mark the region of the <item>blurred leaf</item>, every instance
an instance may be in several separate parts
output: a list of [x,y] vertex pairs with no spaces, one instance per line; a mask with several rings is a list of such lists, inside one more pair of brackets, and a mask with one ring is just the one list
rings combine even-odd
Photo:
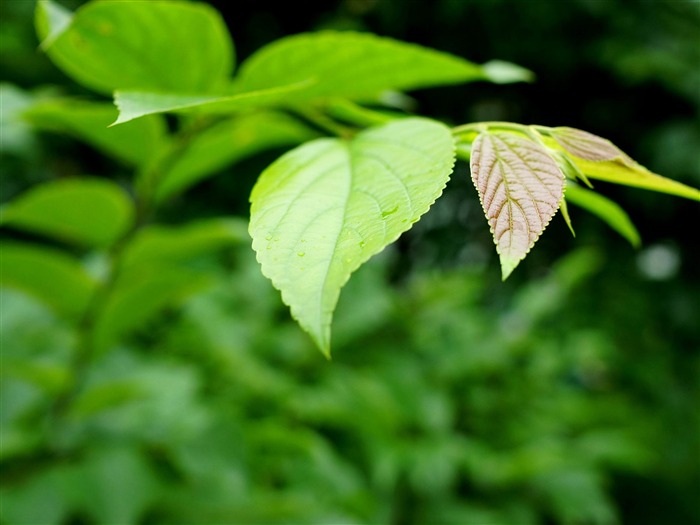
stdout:
[[30,94],[11,84],[2,82],[0,85],[0,102],[1,106],[0,117],[0,136],[3,138],[0,141],[0,153],[13,152],[30,153],[35,146],[31,132],[26,123],[22,122],[20,117],[23,111],[32,104],[33,100]]
[[535,487],[541,491],[553,513],[561,523],[589,523],[595,525],[614,525],[619,523],[616,511],[609,498],[605,494],[603,484],[600,476],[593,472],[572,469],[550,472],[533,482]]
[[290,96],[290,100],[307,100],[331,97],[345,97],[362,100],[377,95],[386,90],[407,90],[425,87],[489,79],[487,72],[480,66],[458,57],[442,52],[366,33],[324,31],[291,36],[276,41],[260,49],[243,63],[235,85],[243,92],[282,86],[309,80],[315,81],[308,88]]
[[65,99],[57,99],[36,103],[23,112],[23,117],[34,127],[38,129],[67,134],[87,143],[101,151],[131,165],[140,165],[146,162],[164,142],[166,133],[165,124],[161,117],[153,116],[121,127],[108,127],[117,117],[117,109],[111,104]]
[[170,227],[153,225],[142,228],[128,245],[123,255],[122,262],[124,267],[147,263],[171,263],[181,260],[190,258],[219,249],[223,247],[237,244],[248,243],[250,238],[247,232],[247,222],[241,219],[227,218],[193,221],[182,227]]
[[0,260],[1,266],[0,285],[14,287],[38,298],[54,309],[59,314],[73,320],[83,314],[89,303],[96,285],[85,272],[79,261],[57,250],[31,245],[5,241],[0,246]]
[[568,184],[566,191],[566,200],[594,214],[600,218],[621,235],[630,242],[631,246],[638,247],[641,245],[641,239],[637,230],[627,214],[620,206],[613,201],[593,191],[587,190],[575,184]]
[[0,224],[9,225],[16,228],[46,235],[65,241],[92,247],[103,247],[108,246],[120,238],[132,224],[134,211],[132,203],[127,194],[121,188],[111,181],[94,178],[89,178],[52,181],[32,188],[22,195],[0,209]]
[[84,418],[125,404],[143,398],[144,394],[140,391],[138,382],[128,381],[106,381],[94,387],[87,389],[78,396],[71,406],[71,416],[79,418]]
[[18,378],[38,386],[51,394],[55,394],[59,392],[68,384],[72,377],[71,372],[67,366],[55,362],[27,361],[16,359],[9,359],[5,358],[3,361],[3,368],[2,375]]
[[483,64],[482,68],[488,80],[494,83],[503,84],[518,82],[532,82],[536,79],[533,72],[525,68],[509,62],[498,60],[492,60]]
[[72,12],[56,2],[50,1],[40,2],[43,11],[42,14],[44,18],[41,23],[46,25],[46,29],[48,33],[43,40],[40,47],[44,50],[51,46],[54,40],[64,32],[71,24],[73,16]]
[[195,112],[205,114],[229,114],[262,107],[284,105],[290,95],[305,88],[314,81],[303,81],[297,83],[233,94],[208,94],[204,92],[197,94],[186,94],[119,90],[114,92],[114,102],[119,110],[119,117],[113,124],[121,124],[147,115],[170,112]]
[[[96,432],[102,436],[110,436],[116,441],[145,443],[158,447],[174,448],[186,443],[209,427],[209,413],[213,408],[203,403],[198,396],[201,389],[201,370],[188,363],[178,362],[174,355],[167,357],[156,352],[145,354],[142,347],[131,351],[122,346],[97,357],[85,379],[85,385],[78,398],[76,410],[71,412],[71,419],[78,424],[83,431]],[[198,356],[206,358],[199,352],[200,348],[194,348]]]
[[97,351],[105,351],[122,337],[142,326],[154,316],[168,306],[175,305],[191,294],[200,289],[207,280],[189,271],[156,264],[149,266],[139,265],[137,269],[123,272],[113,287],[111,293],[97,316],[93,332],[93,343]]
[[123,446],[106,444],[87,453],[79,467],[75,469],[71,488],[76,507],[90,516],[95,523],[109,523],[123,525],[135,525],[142,522],[144,513],[148,507],[154,504],[157,497],[158,481],[153,472],[152,468],[142,455],[139,449],[131,446]]
[[281,146],[295,145],[316,137],[315,133],[294,119],[281,113],[261,112],[225,120],[198,134],[189,142],[184,151],[160,180],[143,179],[139,182],[144,186],[156,185],[156,199],[162,200],[184,191],[198,182],[214,174],[225,167],[264,150]]
[[67,22],[67,12],[49,0],[42,0],[37,4],[36,17],[37,32],[48,55],[62,71],[78,82],[98,92],[108,94],[116,89],[169,91],[182,93],[214,91],[225,83],[233,68],[233,46],[225,24],[216,10],[204,3],[174,2],[91,2],[78,9]]
[[65,470],[60,468],[47,468],[37,475],[26,479],[24,483],[17,483],[10,485],[3,485],[0,489],[0,499],[2,499],[2,518],[4,522],[20,525],[59,525],[64,522],[64,518],[70,508],[62,489],[65,485],[66,479],[64,474]]
[[338,139],[320,139],[306,144],[286,154],[263,172],[252,191],[250,232],[263,272],[282,293],[283,301],[291,307],[292,315],[311,336],[326,356],[330,350],[330,322],[342,287],[358,267],[395,240],[425,213],[442,192],[454,165],[454,144],[448,128],[436,122],[423,119],[405,119],[361,132],[348,142]]
[[499,132],[486,132],[480,134],[472,144],[470,164],[473,182],[477,190],[500,257],[502,276],[504,281],[531,249],[558,209],[563,198],[564,177],[558,166],[539,144],[514,134]]

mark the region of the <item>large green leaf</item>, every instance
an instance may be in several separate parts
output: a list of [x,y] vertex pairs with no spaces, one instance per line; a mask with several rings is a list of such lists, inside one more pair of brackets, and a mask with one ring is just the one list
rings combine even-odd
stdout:
[[96,179],[69,179],[51,182],[32,188],[9,204],[0,208],[0,224],[10,225],[17,228],[47,235],[65,241],[93,247],[104,247],[116,241],[132,224],[134,211],[132,203],[125,191],[111,181]]
[[44,247],[13,242],[3,242],[0,246],[0,285],[17,288],[39,299],[52,308],[60,315],[74,320],[84,313],[92,296],[95,284],[77,260],[62,252]]
[[573,183],[568,183],[566,193],[566,200],[596,215],[631,243],[635,247],[639,247],[641,243],[640,235],[627,214],[619,205],[607,198],[593,191],[587,190]]
[[23,118],[38,129],[69,134],[128,164],[140,165],[146,162],[161,146],[165,140],[166,128],[161,116],[152,116],[120,127],[108,127],[117,118],[118,112],[112,104],[63,99],[38,102],[23,113]]
[[153,180],[154,174],[150,173],[139,182],[144,187],[153,189],[156,199],[161,200],[183,191],[200,181],[227,166],[261,151],[275,147],[295,145],[318,136],[297,120],[284,114],[268,112],[260,112],[226,120],[215,125],[194,137],[186,148],[160,180]]
[[123,266],[128,267],[136,264],[151,263],[159,261],[170,262],[186,259],[233,244],[240,244],[249,239],[247,232],[247,223],[241,219],[231,218],[219,218],[196,221],[181,227],[172,227],[153,225],[142,228],[136,235],[124,252],[122,260]]
[[216,10],[203,3],[192,3],[177,1],[131,2],[98,1],[89,3],[77,10],[70,19],[64,9],[49,0],[42,0],[37,4],[36,21],[38,35],[44,42],[43,46],[55,64],[76,81],[98,92],[109,93],[116,89],[145,90],[159,90],[183,93],[192,92],[211,92],[222,87],[232,72],[233,64],[233,46],[225,24]]
[[305,89],[313,81],[305,81],[292,84],[242,93],[232,94],[211,94],[203,93],[193,94],[161,93],[134,91],[118,91],[114,93],[114,101],[119,110],[119,117],[113,124],[121,124],[147,115],[170,112],[186,113],[193,112],[208,114],[228,114],[261,107],[280,105],[293,93]]
[[281,292],[284,302],[289,305],[293,316],[312,337],[324,354],[329,355],[331,319],[341,288],[360,265],[394,241],[425,213],[442,192],[454,165],[454,144],[449,129],[440,123],[424,119],[410,118],[367,130],[348,141],[337,139],[320,139],[306,144],[284,155],[261,175],[251,195],[251,215],[250,230],[255,250],[263,272]]
[[[427,48],[365,33],[324,31],[297,35],[278,40],[259,50],[242,64],[237,81],[238,88],[243,92],[287,85],[303,81],[314,81],[308,88],[290,96],[290,100],[305,100],[330,97],[346,97],[356,99],[371,98],[386,90],[407,90],[431,86],[454,84],[477,80],[490,80],[489,69],[452,55]],[[499,81],[506,79],[505,67],[502,62],[500,67],[491,69],[495,78]],[[523,80],[511,69],[507,73],[512,79]]]
[[474,184],[477,190],[500,257],[503,279],[507,278],[532,247],[559,208],[564,193],[564,175],[543,146],[518,135],[504,132],[484,132],[479,135],[472,145],[470,166]]

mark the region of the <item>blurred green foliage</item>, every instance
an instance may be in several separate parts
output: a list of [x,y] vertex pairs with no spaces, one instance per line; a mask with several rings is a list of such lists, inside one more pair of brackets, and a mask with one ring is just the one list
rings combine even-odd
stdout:
[[[646,247],[636,254],[591,218],[572,213],[578,237],[572,242],[564,223],[553,224],[512,281],[501,285],[489,235],[467,177],[455,178],[433,210],[392,248],[363,267],[346,287],[336,316],[334,361],[326,362],[292,321],[249,250],[244,218],[252,182],[279,151],[212,160],[210,168],[223,173],[168,201],[126,249],[115,293],[100,307],[113,313],[94,330],[96,353],[87,360],[71,320],[90,308],[92,286],[110,272],[109,252],[99,248],[131,217],[100,217],[105,207],[76,210],[75,219],[93,225],[91,237],[76,239],[65,223],[59,231],[67,246],[40,237],[55,223],[19,228],[34,185],[59,191],[89,173],[109,186],[102,196],[119,210],[122,188],[133,184],[130,168],[146,158],[123,153],[119,127],[103,132],[110,106],[80,101],[70,109],[83,124],[66,131],[53,99],[57,92],[85,96],[39,53],[31,24],[33,2],[3,2],[0,23],[0,67],[9,83],[2,86],[2,201],[3,229],[0,346],[2,353],[0,522],[4,524],[308,523],[583,524],[700,524],[700,387],[700,246],[682,225],[698,223],[697,204],[639,191],[603,191],[623,202],[637,224]],[[416,94],[422,112],[453,121],[498,119],[579,126],[609,137],[652,170],[696,186],[700,183],[699,6],[692,2],[433,2],[348,0],[284,6],[268,11],[252,2],[220,3],[241,57],[283,34],[325,27],[364,29],[450,51],[477,61],[508,59],[538,72],[534,86],[470,86]],[[43,275],[47,306],[21,289]],[[299,142],[301,131],[290,127],[271,142],[276,148]],[[172,193],[202,178],[185,164]],[[161,140],[163,130],[139,120],[144,143]],[[221,148],[204,142],[204,156]]]

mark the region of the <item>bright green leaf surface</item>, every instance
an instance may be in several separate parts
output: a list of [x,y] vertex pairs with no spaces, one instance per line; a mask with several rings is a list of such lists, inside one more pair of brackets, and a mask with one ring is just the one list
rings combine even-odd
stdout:
[[245,242],[249,239],[247,232],[247,223],[241,219],[227,218],[202,220],[190,223],[183,227],[149,226],[141,229],[126,249],[122,259],[124,267],[140,263],[160,261],[176,261],[186,259],[224,247]]
[[93,343],[96,351],[104,351],[121,338],[145,323],[164,308],[178,303],[192,293],[200,289],[203,283],[203,279],[189,271],[157,264],[140,265],[122,273],[111,294],[101,310],[95,324],[93,335]]
[[118,112],[112,104],[72,100],[53,100],[36,104],[23,113],[24,119],[39,129],[69,134],[128,164],[140,165],[146,162],[163,143],[166,131],[162,117],[152,116],[120,127],[108,127],[117,117]]
[[502,132],[486,132],[479,135],[472,145],[470,166],[474,184],[477,190],[500,257],[503,279],[507,278],[532,247],[560,206],[564,190],[564,176],[545,148],[534,142],[514,134]]
[[297,94],[295,98],[304,100],[334,96],[361,99],[372,97],[386,90],[407,90],[431,86],[453,84],[489,78],[481,66],[449,54],[407,43],[363,33],[326,31],[322,32],[296,35],[276,41],[261,49],[241,65],[237,86],[242,91],[257,90],[311,80],[316,82]]
[[65,73],[78,82],[101,93],[110,93],[116,89],[145,90],[159,90],[183,93],[192,92],[210,92],[222,87],[233,70],[233,46],[225,25],[218,12],[206,4],[175,1],[133,2],[98,1],[89,3],[77,10],[67,24],[66,12],[52,2],[44,0],[38,3],[36,15],[37,31],[51,59]]
[[566,200],[596,215],[626,239],[635,247],[639,247],[641,243],[640,235],[627,214],[620,206],[611,200],[593,191],[587,190],[575,184],[568,184],[566,192]]
[[110,181],[99,179],[67,179],[47,183],[35,187],[0,209],[0,223],[21,229],[39,233],[62,240],[88,246],[104,247],[118,239],[130,226],[133,220],[133,206],[127,194],[118,186]]
[[37,298],[54,309],[57,313],[70,319],[76,319],[85,311],[94,289],[94,283],[86,273],[78,261],[62,252],[47,248],[11,242],[5,242],[0,245],[0,285],[17,288]]
[[454,145],[449,128],[433,121],[411,118],[367,130],[348,141],[337,139],[320,139],[304,145],[284,155],[262,174],[252,192],[250,233],[263,272],[281,292],[284,302],[289,305],[293,316],[328,356],[330,351],[330,324],[341,288],[360,265],[395,240],[423,215],[440,195],[450,175],[454,162]]
[[119,110],[119,117],[113,124],[121,124],[146,115],[170,112],[189,112],[196,111],[200,113],[223,114],[239,112],[244,110],[268,106],[280,105],[293,93],[303,90],[313,82],[309,80],[292,84],[231,95],[219,94],[215,95],[203,94],[194,94],[160,93],[133,91],[118,91],[114,93],[114,101]]
[[259,152],[271,148],[298,144],[318,136],[298,121],[284,114],[271,112],[246,115],[221,122],[199,134],[190,142],[185,150],[160,181],[144,180],[140,182],[146,186],[156,185],[155,196],[159,201],[181,192],[225,167]]
[[592,179],[665,193],[690,199],[700,202],[700,190],[691,187],[677,181],[660,176],[648,170],[630,159],[599,162],[573,158],[573,160],[580,170]]

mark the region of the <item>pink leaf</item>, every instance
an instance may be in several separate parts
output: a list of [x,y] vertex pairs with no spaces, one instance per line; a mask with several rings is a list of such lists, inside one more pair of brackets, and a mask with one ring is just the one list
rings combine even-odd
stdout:
[[477,190],[500,257],[503,279],[507,278],[532,247],[559,208],[564,192],[564,175],[544,147],[535,142],[513,134],[502,132],[487,132],[479,135],[472,145],[471,160],[472,179]]
[[552,136],[562,148],[571,154],[583,159],[594,161],[604,161],[613,160],[625,156],[623,152],[608,140],[588,132],[570,127],[557,127],[550,130]]

